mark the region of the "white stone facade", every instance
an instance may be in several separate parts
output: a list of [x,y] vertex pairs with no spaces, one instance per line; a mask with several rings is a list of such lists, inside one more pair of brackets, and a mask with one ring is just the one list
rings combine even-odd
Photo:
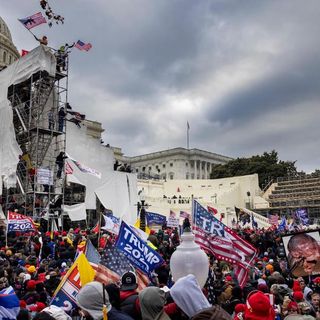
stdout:
[[[218,210],[218,218],[220,218],[220,213],[224,214],[223,222],[231,227],[232,220],[236,219],[234,207],[245,208],[255,208],[256,204],[262,201],[261,192],[259,187],[257,174],[219,179],[205,180],[170,180],[166,181],[146,180],[138,180],[138,191],[143,190],[146,203],[150,205],[148,210],[152,212],[156,212],[164,215],[168,217],[171,209],[178,214],[182,211],[192,212],[192,198],[196,199],[203,207],[212,206]],[[260,227],[265,227],[269,226],[268,219],[258,214],[253,214]]]
[[232,158],[202,150],[196,149],[176,148],[133,157],[128,157],[124,156],[119,160],[124,163],[130,164],[132,170],[138,174],[138,177],[143,177],[147,178],[152,177],[158,177],[163,180],[173,180],[182,179],[189,180],[210,179],[210,174],[212,170],[212,166],[215,164],[224,164],[233,159]]
[[19,53],[13,43],[10,31],[3,19],[0,16],[0,70],[9,65],[19,58],[20,57]]

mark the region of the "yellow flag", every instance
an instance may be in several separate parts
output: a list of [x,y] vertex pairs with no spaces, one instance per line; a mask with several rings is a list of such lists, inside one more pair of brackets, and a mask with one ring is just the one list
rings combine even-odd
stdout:
[[84,254],[80,254],[75,263],[77,263],[78,273],[79,271],[81,285],[82,287],[89,282],[91,282],[94,280],[95,272],[93,268],[91,266],[89,262]]
[[[134,225],[136,228],[140,229],[140,219],[137,219]],[[150,229],[146,224],[145,229],[145,233],[149,235],[150,233]]]

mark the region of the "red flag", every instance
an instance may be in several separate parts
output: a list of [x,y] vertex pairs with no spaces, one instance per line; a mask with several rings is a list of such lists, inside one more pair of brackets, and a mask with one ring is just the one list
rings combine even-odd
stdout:
[[214,215],[218,213],[218,210],[212,207],[208,206],[207,207],[208,212],[212,213]]
[[22,57],[28,54],[29,52],[29,51],[22,49],[21,52],[21,57]]
[[97,222],[97,223],[93,229],[91,230],[92,232],[97,234],[97,232],[98,234],[100,229],[99,222]]
[[73,174],[73,169],[69,163],[67,161],[65,164],[65,174]]

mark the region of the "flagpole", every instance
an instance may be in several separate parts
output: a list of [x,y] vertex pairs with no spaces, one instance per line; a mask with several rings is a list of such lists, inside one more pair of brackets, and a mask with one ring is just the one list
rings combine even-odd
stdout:
[[7,249],[8,239],[8,230],[9,224],[8,220],[9,210],[7,213],[7,222],[6,227],[5,242],[6,247]]
[[99,249],[99,245],[101,236],[101,225],[102,217],[102,213],[100,210],[99,221],[98,236],[98,247]]
[[187,148],[189,151],[189,133],[190,127],[188,121],[187,123]]

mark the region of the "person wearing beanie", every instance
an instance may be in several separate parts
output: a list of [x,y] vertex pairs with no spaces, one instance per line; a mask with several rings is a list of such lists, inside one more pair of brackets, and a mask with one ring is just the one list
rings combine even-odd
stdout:
[[244,314],[244,319],[247,320],[274,320],[275,318],[275,312],[272,305],[271,306],[270,301],[268,297],[261,292],[259,291],[253,291],[248,295],[245,313]]
[[234,315],[234,316],[233,320],[243,320],[244,318],[244,313],[246,309],[246,305],[244,304],[239,304],[235,306]]
[[113,308],[109,300],[109,296],[107,291],[104,287],[100,282],[93,281],[88,283],[83,287],[80,290],[76,298],[77,304],[81,309],[83,316],[90,316],[94,320],[102,320],[104,315],[104,304],[106,307],[106,309],[108,320],[134,320],[130,316],[120,311],[115,308]]
[[35,273],[36,271],[36,267],[32,265],[27,268],[27,272],[31,275]]
[[299,303],[300,302],[304,301],[304,297],[302,292],[300,291],[295,291],[297,292],[293,292],[292,296],[295,302]]
[[170,320],[169,316],[164,312],[164,306],[166,302],[165,293],[164,291],[157,287],[148,287],[144,289],[139,293],[140,308],[141,307],[142,320]]

